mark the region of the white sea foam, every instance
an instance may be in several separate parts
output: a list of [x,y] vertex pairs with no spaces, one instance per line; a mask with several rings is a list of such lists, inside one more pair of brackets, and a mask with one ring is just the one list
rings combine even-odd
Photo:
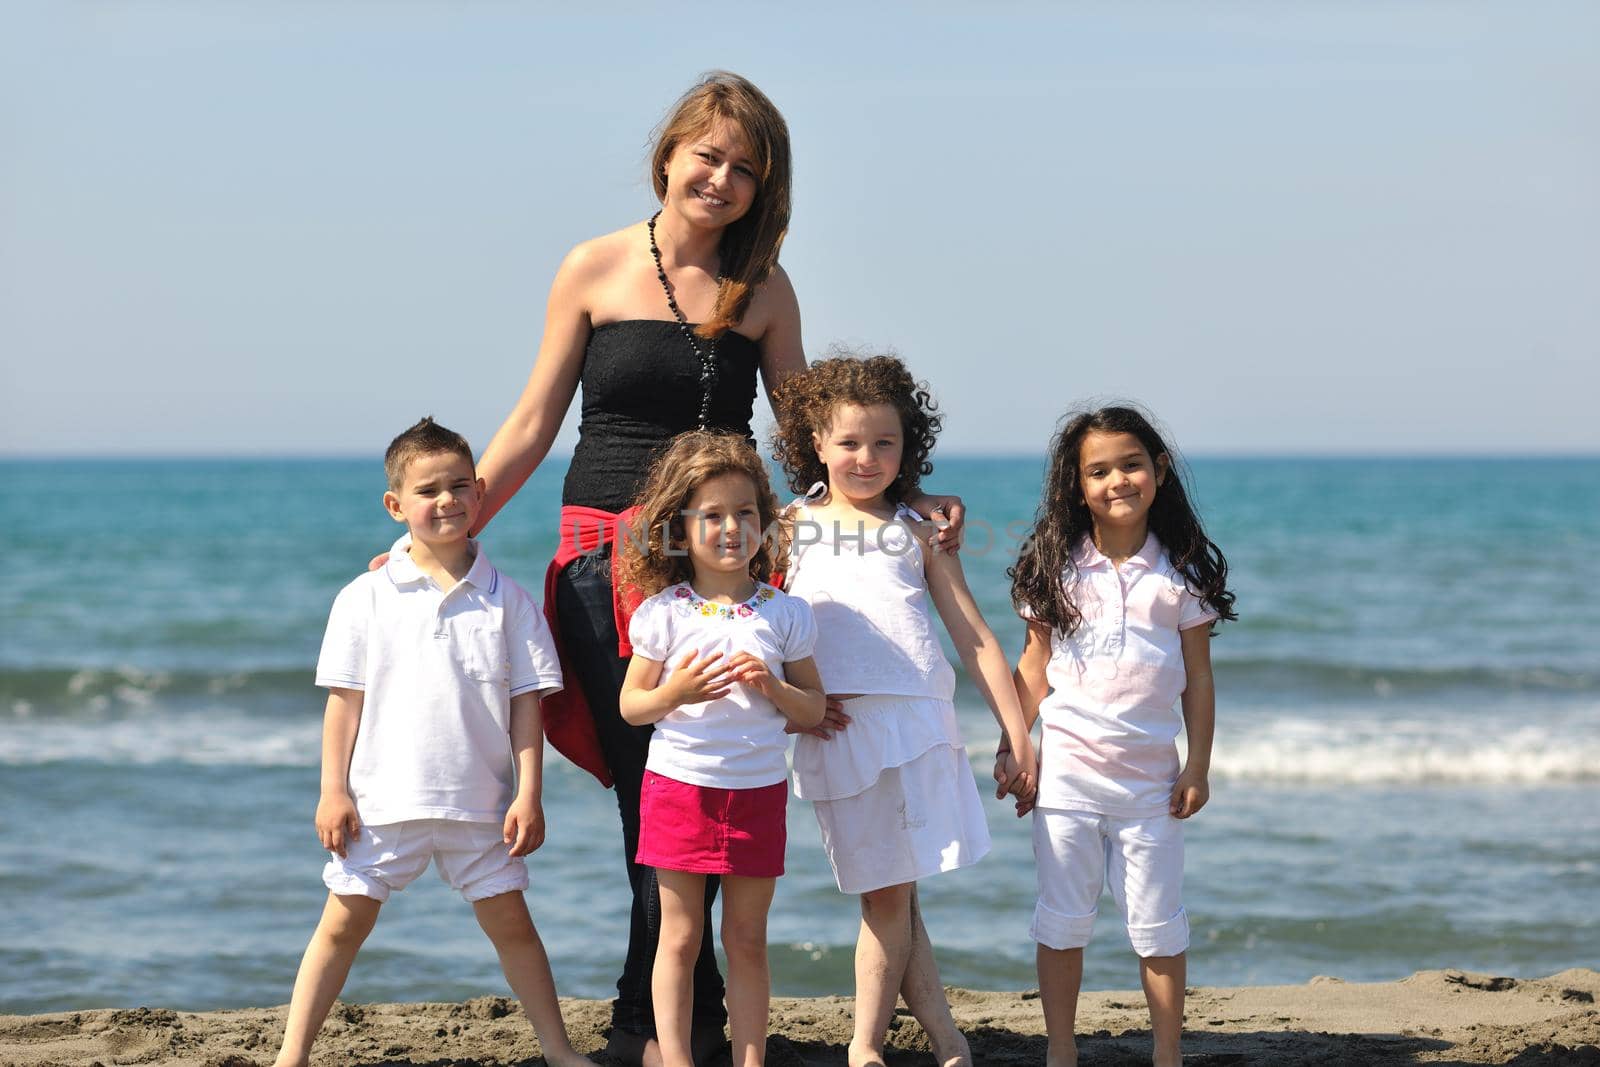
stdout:
[[1213,774],[1221,779],[1316,784],[1400,785],[1433,783],[1470,785],[1567,783],[1600,780],[1600,729],[1593,714],[1568,716],[1496,730],[1494,721],[1478,716],[1455,722],[1363,718],[1331,720],[1284,718],[1254,723],[1221,739],[1213,757]]
[[216,766],[315,766],[320,758],[320,717],[301,717],[283,721],[226,712],[213,715],[135,715],[94,720],[37,720],[10,723],[0,737],[0,765],[29,765],[65,761],[137,765],[169,763]]

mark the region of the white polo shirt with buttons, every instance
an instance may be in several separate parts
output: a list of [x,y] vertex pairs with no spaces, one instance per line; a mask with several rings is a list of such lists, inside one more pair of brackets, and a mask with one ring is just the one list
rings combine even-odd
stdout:
[[331,612],[315,675],[318,686],[364,691],[363,709],[348,778],[359,816],[368,826],[428,819],[501,823],[514,795],[514,770],[510,736],[510,697],[533,691],[549,694],[562,688],[562,676],[550,633],[538,605],[524,589],[498,572],[480,546],[468,574],[449,590],[442,589],[409,559],[407,538],[400,539],[383,568],[359,576],[339,593]]
[[1182,728],[1181,713],[1174,707],[1187,684],[1179,631],[1211,623],[1218,615],[1190,591],[1153,533],[1138,552],[1118,566],[1085,538],[1073,553],[1077,572],[1071,594],[1083,617],[1078,629],[1071,637],[1053,631],[1047,674],[1050,691],[1039,707],[1043,724],[1038,806],[1136,818],[1165,814],[1179,770],[1175,741]]

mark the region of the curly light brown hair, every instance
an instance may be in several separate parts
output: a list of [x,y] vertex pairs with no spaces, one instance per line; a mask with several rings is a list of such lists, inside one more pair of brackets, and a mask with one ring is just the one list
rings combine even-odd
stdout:
[[615,579],[649,596],[692,577],[692,564],[683,549],[687,542],[685,519],[690,499],[705,482],[730,473],[748,476],[756,491],[761,543],[749,562],[749,577],[761,583],[787,568],[790,539],[762,459],[741,435],[697,430],[678,435],[654,463],[636,503],[640,511],[619,538]]
[[784,381],[775,398],[776,425],[771,440],[775,460],[783,467],[791,490],[805,494],[814,483],[828,481],[826,468],[818,457],[816,441],[830,430],[834,409],[842,403],[865,407],[881,404],[894,408],[899,416],[904,439],[899,471],[885,493],[894,502],[906,502],[920,494],[920,479],[934,470],[929,458],[942,422],[926,383],[915,380],[900,358],[887,354],[859,357],[837,349],[834,354]]

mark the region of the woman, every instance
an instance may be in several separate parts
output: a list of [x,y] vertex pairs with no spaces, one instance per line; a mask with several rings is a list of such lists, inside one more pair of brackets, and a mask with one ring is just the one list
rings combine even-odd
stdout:
[[[627,666],[626,628],[610,580],[610,548],[619,515],[632,502],[659,448],[678,433],[698,427],[749,434],[758,374],[768,396],[804,363],[797,298],[777,256],[789,222],[791,171],[788,132],[781,114],[755,86],[740,76],[714,71],[681,98],[657,136],[650,166],[660,211],[650,219],[580,244],[565,257],[552,284],[539,354],[525,390],[481,458],[478,471],[488,484],[480,527],[514,494],[545,456],[581,381],[583,388],[581,433],[563,486],[562,548],[547,575],[545,603],[567,669],[567,690],[546,703],[546,730],[557,749],[616,789],[633,901],[628,950],[614,1005],[609,1054],[626,1062],[659,1063],[650,998],[651,965],[658,933],[659,902],[653,870],[634,863],[639,831],[639,794],[651,728],[629,726],[619,716],[618,697]],[[709,1058],[723,1045],[723,984],[708,936],[696,966],[693,1046],[697,1062]],[[706,897],[706,930],[718,884],[710,877]],[[821,729],[840,728],[846,720],[835,708]],[[951,501],[951,518],[960,519],[959,501]]]

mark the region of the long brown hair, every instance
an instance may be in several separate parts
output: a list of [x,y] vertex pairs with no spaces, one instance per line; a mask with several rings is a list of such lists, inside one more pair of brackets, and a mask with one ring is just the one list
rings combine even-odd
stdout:
[[708,480],[727,474],[741,474],[749,478],[756,490],[761,543],[749,563],[749,576],[759,582],[769,581],[772,575],[788,568],[789,533],[779,518],[779,506],[762,459],[741,435],[695,430],[678,435],[654,464],[637,501],[639,511],[621,540],[614,579],[648,596],[692,577],[691,561],[685,551],[686,537],[685,513],[692,495]]
[[1016,564],[1008,569],[1013,606],[1028,609],[1034,619],[1063,635],[1075,634],[1083,617],[1072,590],[1077,571],[1073,554],[1082,538],[1092,536],[1094,524],[1080,484],[1079,459],[1082,441],[1089,432],[1133,434],[1154,462],[1167,455],[1168,475],[1156,493],[1148,514],[1149,531],[1155,535],[1192,594],[1217,613],[1219,622],[1236,620],[1235,596],[1227,587],[1227,563],[1221,551],[1208,537],[1189,499],[1181,457],[1165,443],[1150,417],[1132,406],[1120,405],[1070,413],[1052,441],[1048,468],[1035,521]]
[[782,114],[762,92],[747,79],[727,71],[711,71],[679,99],[657,131],[650,163],[653,188],[658,200],[664,201],[666,193],[665,164],[680,143],[704,134],[720,121],[729,123],[739,135],[757,171],[758,185],[751,209],[725,229],[720,240],[721,280],[712,315],[696,329],[704,337],[715,337],[739,323],[748,310],[755,291],[774,271],[790,219],[792,170],[788,129]]

